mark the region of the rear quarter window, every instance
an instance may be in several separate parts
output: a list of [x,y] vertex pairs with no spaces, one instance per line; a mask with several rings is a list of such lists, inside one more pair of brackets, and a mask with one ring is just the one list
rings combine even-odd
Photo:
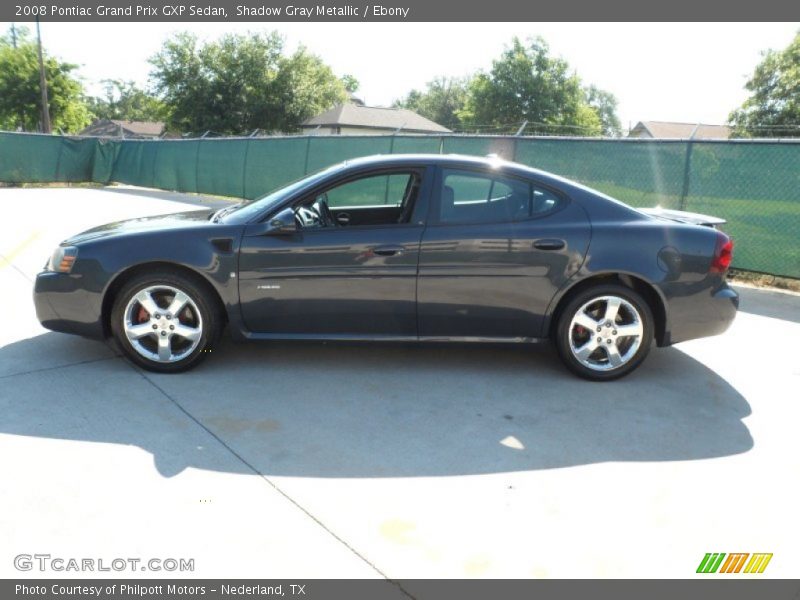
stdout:
[[442,176],[438,219],[440,223],[479,223],[514,222],[546,214],[557,209],[563,201],[559,195],[532,182],[502,175],[492,176],[488,174],[451,169],[444,169]]

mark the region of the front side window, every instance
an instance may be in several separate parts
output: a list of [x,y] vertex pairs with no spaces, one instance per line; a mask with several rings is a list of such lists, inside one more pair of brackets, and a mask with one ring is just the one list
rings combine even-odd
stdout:
[[350,208],[370,206],[375,207],[391,206],[398,207],[402,204],[409,183],[413,176],[409,173],[396,173],[387,175],[377,175],[366,177],[345,183],[326,191],[328,206],[332,209]]
[[368,175],[336,185],[302,201],[294,208],[299,224],[306,229],[330,227],[347,227],[369,225],[383,225],[408,223],[420,187],[421,177],[419,173],[412,171]]
[[443,223],[483,223],[517,221],[555,209],[559,198],[547,190],[535,187],[528,182],[510,177],[499,176],[493,177],[489,175],[464,171],[445,169],[443,173],[439,207],[439,221]]

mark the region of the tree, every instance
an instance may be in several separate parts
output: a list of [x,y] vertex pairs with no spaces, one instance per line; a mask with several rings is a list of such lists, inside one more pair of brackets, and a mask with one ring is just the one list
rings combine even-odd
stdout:
[[616,97],[611,93],[598,88],[593,85],[589,85],[585,90],[586,98],[588,105],[598,114],[601,123],[602,135],[609,137],[617,137],[621,135],[622,131],[621,124],[617,112],[618,103]]
[[[16,48],[9,35],[0,37],[0,129],[19,129],[25,131],[38,131],[41,120],[41,94],[37,47],[26,28],[19,28],[16,32]],[[73,74],[78,65],[62,62],[44,53],[44,69],[48,87],[50,117],[53,129],[74,132],[86,126],[92,120],[83,95],[83,85]]]
[[[494,60],[490,71],[477,74],[470,83],[466,105],[459,115],[466,126],[478,129],[501,130],[509,131],[515,129],[524,121],[530,122],[527,131],[565,135],[602,135],[605,125],[597,108],[591,105],[578,76],[570,72],[568,63],[563,59],[551,56],[546,42],[540,38],[533,38],[525,44],[515,37],[499,59]],[[609,94],[606,100],[614,97]]]
[[360,84],[359,80],[351,74],[346,74],[341,77],[341,80],[347,92],[353,93],[359,90]]
[[439,124],[451,129],[459,129],[462,124],[459,113],[464,110],[467,99],[467,92],[470,80],[466,78],[458,78],[438,77],[427,83],[425,91],[413,90],[402,100],[395,102],[395,106],[411,110]]
[[732,111],[728,120],[734,131],[734,136],[745,137],[800,137],[800,32],[788,47],[781,51],[770,50],[763,54],[762,60],[745,86],[751,94],[739,109]]
[[320,59],[301,48],[291,56],[283,56],[283,40],[276,32],[268,34],[226,35],[217,41],[200,45],[194,34],[182,33],[164,43],[162,48],[150,61],[153,66],[151,74],[156,90],[162,97],[170,112],[169,124],[180,131],[197,132],[209,130],[226,134],[241,134],[250,130],[295,131],[303,120],[347,99],[344,85]]
[[277,120],[276,129],[283,131],[297,130],[301,122],[347,100],[346,86],[320,58],[309,53],[302,45],[292,56],[280,58],[278,71],[274,83],[274,97],[277,103],[274,110]]
[[168,116],[167,106],[161,100],[140,88],[133,81],[113,80],[103,80],[104,88],[104,96],[89,98],[89,108],[96,118],[105,119],[116,119],[136,121],[164,121]]

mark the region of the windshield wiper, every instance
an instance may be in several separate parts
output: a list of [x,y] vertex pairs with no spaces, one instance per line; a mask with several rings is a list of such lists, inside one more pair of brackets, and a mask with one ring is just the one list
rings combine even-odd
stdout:
[[230,206],[224,207],[218,210],[211,215],[210,220],[213,222],[218,222],[220,219],[234,210],[240,207],[244,203],[240,202]]

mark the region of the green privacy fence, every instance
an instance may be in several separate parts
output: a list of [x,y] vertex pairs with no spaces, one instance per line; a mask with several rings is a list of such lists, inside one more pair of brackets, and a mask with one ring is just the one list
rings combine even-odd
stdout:
[[725,229],[736,238],[735,267],[800,278],[800,143],[759,141],[677,141],[469,136],[323,136],[256,138],[214,138],[175,140],[111,140],[49,136],[0,132],[0,182],[115,182],[180,191],[253,198],[315,170],[349,158],[373,154],[421,152],[484,155],[492,153],[580,181],[634,206],[659,206],[716,215],[729,220]]

